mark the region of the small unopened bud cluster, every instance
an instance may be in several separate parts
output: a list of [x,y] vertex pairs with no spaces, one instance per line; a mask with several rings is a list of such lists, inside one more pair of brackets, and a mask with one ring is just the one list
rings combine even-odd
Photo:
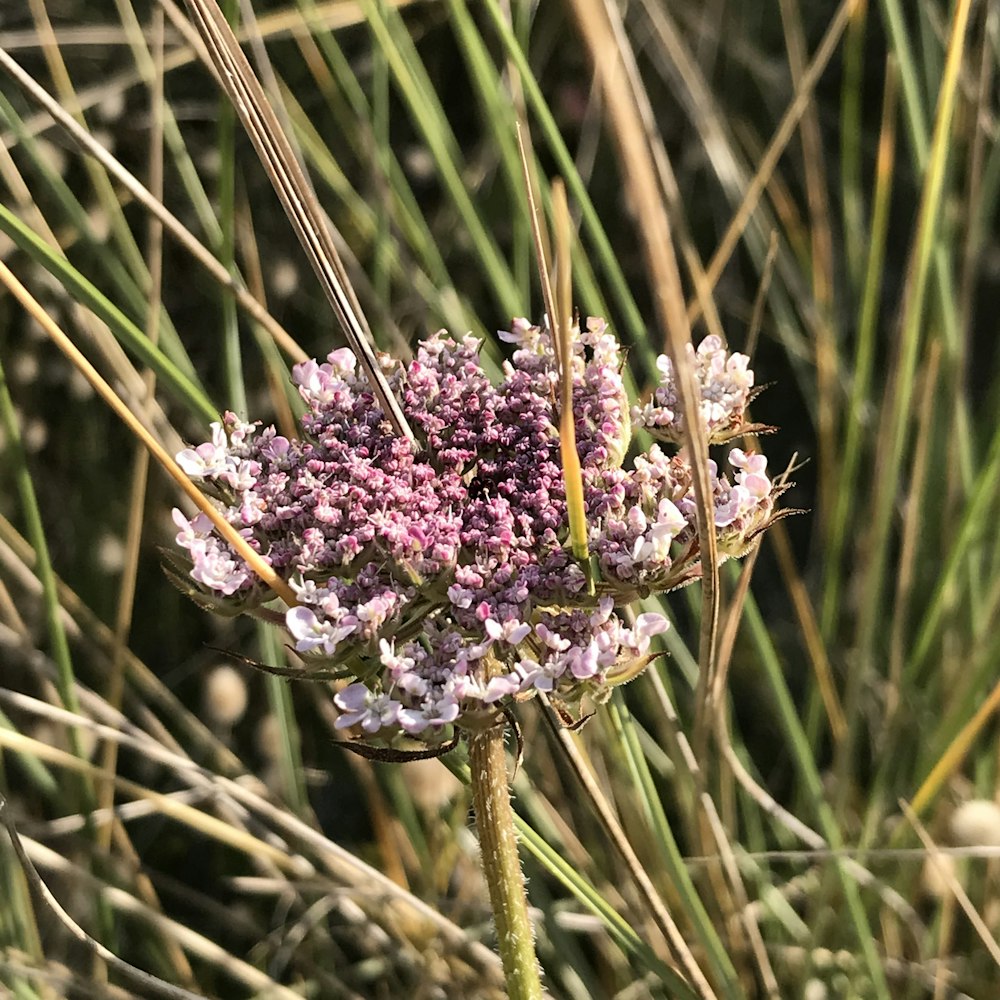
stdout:
[[[423,342],[408,366],[383,358],[384,371],[415,434],[416,444],[394,433],[347,349],[296,366],[292,376],[307,407],[301,438],[292,440],[227,413],[208,442],[178,454],[178,463],[216,499],[223,514],[290,586],[299,602],[284,613],[285,628],[306,665],[336,671],[352,681],[335,696],[340,725],[387,744],[403,734],[434,745],[450,738],[456,727],[470,731],[493,725],[505,706],[543,692],[572,710],[585,696],[598,701],[651,660],[651,639],[669,626],[660,614],[642,614],[629,626],[615,611],[637,597],[687,584],[700,574],[691,468],[683,454],[668,455],[658,443],[626,464],[634,425],[646,427],[659,441],[677,443],[683,428],[670,362],[660,359],[661,381],[648,405],[630,408],[621,377],[621,348],[603,320],[591,319],[573,337],[573,413],[582,473],[592,566],[581,566],[569,549],[566,498],[559,448],[558,373],[549,332],[520,319],[499,336],[516,347],[498,385],[491,384],[478,360],[479,342],[438,334]],[[175,510],[178,544],[186,550],[198,599],[230,614],[250,609],[274,597],[200,514],[191,521]],[[733,448],[728,456],[733,478],[710,466],[719,552],[740,556],[774,516],[775,489],[766,474],[765,456]],[[707,338],[692,356],[703,402],[700,416],[715,444],[747,431],[745,413],[754,381],[745,356],[727,353],[715,338]]]

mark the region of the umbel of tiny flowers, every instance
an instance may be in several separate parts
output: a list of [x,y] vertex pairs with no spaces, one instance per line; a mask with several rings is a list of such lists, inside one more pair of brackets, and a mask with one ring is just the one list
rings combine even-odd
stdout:
[[[545,693],[564,717],[578,716],[583,698],[599,703],[652,661],[651,641],[669,626],[662,614],[645,613],[628,622],[618,612],[637,598],[681,586],[700,576],[692,469],[678,444],[683,428],[671,363],[661,358],[659,383],[646,405],[631,407],[624,391],[619,343],[600,318],[573,329],[571,358],[556,360],[550,332],[521,318],[499,336],[514,347],[498,384],[491,383],[478,361],[479,342],[438,333],[421,344],[409,365],[381,358],[386,377],[415,439],[395,434],[348,349],[296,366],[292,375],[307,408],[300,437],[292,440],[227,413],[208,441],[176,456],[183,469],[215,497],[222,514],[288,585],[298,601],[277,617],[313,676],[349,680],[334,698],[338,725],[384,756],[403,753],[397,745],[414,738],[439,754],[467,736],[472,792],[483,862],[508,990],[514,1000],[537,1000],[543,995],[516,844],[501,726],[512,704]],[[186,562],[174,557],[171,575],[201,603],[229,615],[251,610],[275,596],[216,532],[209,518],[173,512]],[[714,522],[720,557],[741,556],[774,518],[778,490],[767,477],[765,456],[731,448],[728,473],[710,464]],[[745,421],[754,381],[746,359],[710,336],[692,354],[702,402],[697,415],[714,445],[756,429]],[[557,409],[567,371],[572,381],[572,415],[580,469],[590,565],[581,567],[571,547]],[[633,426],[646,428],[655,444],[629,461]]]
[[[296,366],[292,375],[307,408],[300,438],[291,439],[227,413],[208,441],[176,456],[183,469],[216,499],[223,514],[291,587],[299,603],[283,612],[284,628],[307,666],[351,680],[335,697],[339,725],[384,748],[414,738],[432,747],[449,745],[457,732],[476,733],[493,727],[506,708],[542,692],[572,716],[585,698],[599,703],[652,660],[651,641],[669,626],[663,615],[646,613],[629,623],[617,613],[636,598],[688,584],[700,576],[692,470],[679,444],[683,429],[672,364],[661,357],[659,384],[646,404],[630,407],[621,378],[621,347],[604,320],[591,318],[573,335],[573,409],[596,587],[587,587],[587,575],[569,551],[565,492],[559,452],[558,375],[549,331],[519,318],[499,337],[514,347],[499,384],[490,382],[478,360],[479,343],[470,336],[457,341],[440,332],[423,342],[407,366],[383,356],[382,367],[415,434],[415,443],[395,434],[346,348]],[[741,556],[774,518],[778,490],[767,476],[765,456],[731,448],[726,472],[710,463],[715,525],[721,557]],[[275,597],[201,515],[190,519],[173,511],[194,596],[224,613],[241,613]],[[755,380],[745,355],[728,352],[717,337],[707,337],[691,354],[702,398],[699,414],[713,445],[761,428],[745,419]],[[644,427],[657,443],[628,461],[634,428]]]

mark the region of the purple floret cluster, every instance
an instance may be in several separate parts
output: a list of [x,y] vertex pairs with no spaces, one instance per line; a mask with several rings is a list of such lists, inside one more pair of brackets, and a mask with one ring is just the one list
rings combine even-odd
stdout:
[[[216,499],[225,517],[289,584],[299,603],[284,612],[284,626],[305,663],[352,679],[335,697],[341,725],[388,744],[403,735],[438,745],[455,732],[492,726],[505,706],[543,692],[572,710],[585,696],[598,701],[650,661],[651,639],[669,626],[663,615],[646,613],[627,623],[616,611],[641,597],[689,583],[700,574],[691,468],[682,453],[667,454],[658,443],[626,463],[634,426],[645,427],[656,440],[677,444],[682,432],[672,365],[660,359],[661,382],[645,406],[630,407],[622,381],[620,345],[603,320],[591,318],[572,340],[573,414],[583,482],[591,564],[582,566],[569,548],[567,505],[559,448],[558,371],[549,333],[522,318],[499,336],[515,348],[498,385],[491,382],[479,362],[479,341],[438,334],[423,342],[407,366],[382,357],[384,373],[414,431],[415,442],[394,433],[348,349],[296,366],[292,375],[307,408],[299,440],[227,414],[210,441],[177,455],[180,466]],[[727,475],[711,464],[716,530],[722,556],[740,556],[773,518],[777,491],[767,476],[765,456],[732,448]],[[191,520],[173,513],[200,597],[232,610],[248,610],[274,597],[201,514]],[[714,445],[743,433],[754,381],[746,356],[729,352],[711,336],[692,355],[702,398],[701,416]]]

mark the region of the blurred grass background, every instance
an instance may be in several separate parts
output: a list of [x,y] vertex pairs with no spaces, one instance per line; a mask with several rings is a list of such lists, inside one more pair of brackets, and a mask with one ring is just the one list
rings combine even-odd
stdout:
[[[774,473],[795,462],[787,505],[809,510],[769,532],[756,558],[722,567],[728,702],[709,732],[696,732],[697,588],[667,598],[669,656],[622,692],[578,734],[552,733],[534,704],[520,711],[527,755],[514,784],[541,961],[553,997],[678,997],[662,914],[669,910],[709,985],[708,997],[991,998],[1000,992],[1000,755],[995,712],[1000,700],[1000,394],[995,305],[999,289],[998,3],[673,0],[223,2],[307,165],[381,349],[400,354],[437,327],[485,336],[488,367],[503,357],[492,331],[541,309],[513,126],[529,122],[546,211],[551,177],[564,177],[577,229],[573,284],[582,313],[607,316],[626,345],[635,392],[647,390],[666,337],[658,327],[614,116],[593,69],[622,66],[658,170],[695,327],[750,353],[764,392],[753,416],[781,430],[764,441]],[[276,663],[285,655],[275,634],[251,620],[208,616],[172,588],[159,567],[178,493],[27,311],[0,291],[0,787],[33,863],[75,920],[124,960],[205,997],[491,997],[503,995],[464,788],[440,762],[376,766],[337,749],[328,688],[266,677],[210,647]],[[0,258],[170,451],[206,439],[208,421],[224,407],[290,428],[296,411],[287,365],[339,345],[330,312],[247,139],[204,63],[182,7],[115,0],[30,0],[0,7]],[[78,943],[35,893],[0,833],[0,985],[19,998],[144,995]]]

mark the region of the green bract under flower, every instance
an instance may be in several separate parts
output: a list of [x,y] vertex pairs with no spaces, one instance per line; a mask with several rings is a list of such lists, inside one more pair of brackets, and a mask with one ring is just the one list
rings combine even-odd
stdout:
[[[574,337],[573,411],[582,470],[590,550],[600,577],[594,590],[568,548],[565,491],[559,456],[556,365],[548,332],[521,319],[499,336],[516,347],[499,385],[492,385],[478,362],[478,342],[470,337],[458,342],[440,333],[423,342],[408,366],[384,359],[385,372],[416,435],[416,444],[394,434],[347,349],[297,366],[292,374],[307,407],[302,438],[293,441],[227,414],[210,441],[177,456],[184,470],[216,497],[226,518],[292,587],[300,603],[285,613],[285,627],[306,664],[334,666],[356,679],[335,697],[342,725],[387,742],[403,734],[434,744],[449,738],[454,729],[489,726],[504,705],[542,691],[573,707],[585,696],[598,700],[648,662],[651,638],[668,627],[662,615],[642,614],[629,626],[614,611],[642,594],[672,589],[698,577],[695,512],[690,465],[681,454],[668,455],[657,444],[625,467],[633,422],[674,443],[682,433],[671,364],[661,359],[661,383],[648,404],[631,410],[622,384],[620,346],[603,320],[591,319]],[[733,449],[729,452],[732,478],[710,467],[720,553],[740,555],[774,516],[775,489],[767,476],[765,456]],[[247,608],[272,597],[200,514],[192,522],[175,510],[179,545],[186,549],[199,590],[224,605]],[[754,381],[745,356],[727,353],[715,338],[707,338],[694,356],[709,438],[719,443],[746,431],[745,413]]]

